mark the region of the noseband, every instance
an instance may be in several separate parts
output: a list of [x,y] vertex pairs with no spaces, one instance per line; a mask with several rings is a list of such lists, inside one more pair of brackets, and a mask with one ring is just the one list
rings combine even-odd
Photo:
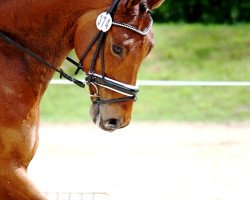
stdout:
[[[124,23],[114,22],[113,17],[116,11],[119,0],[114,0],[108,12],[101,13],[96,20],[96,24],[99,31],[98,32],[89,44],[78,62],[68,57],[66,59],[77,67],[75,74],[77,74],[80,70],[84,71],[84,68],[82,64],[85,58],[95,43],[97,43],[95,51],[93,55],[90,67],[84,82],[71,77],[68,74],[64,73],[62,69],[58,69],[53,65],[42,58],[29,49],[22,46],[18,43],[13,40],[4,33],[0,32],[0,38],[8,43],[13,45],[20,50],[23,51],[45,65],[51,68],[60,74],[60,78],[64,77],[66,79],[83,88],[86,86],[84,84],[91,85],[96,89],[95,93],[90,95],[94,99],[93,103],[99,104],[114,103],[125,102],[131,100],[136,100],[137,94],[139,91],[139,87],[123,83],[105,76],[104,52],[106,35],[112,26],[116,26],[124,28],[132,31],[144,37],[149,33],[152,27],[153,21],[151,17],[150,25],[146,29],[142,31],[131,25]],[[126,97],[110,99],[103,99],[99,94],[97,86],[105,88],[126,96]],[[95,73],[94,71],[99,54],[101,52],[101,75]],[[151,11],[143,4],[141,4],[147,13]]]

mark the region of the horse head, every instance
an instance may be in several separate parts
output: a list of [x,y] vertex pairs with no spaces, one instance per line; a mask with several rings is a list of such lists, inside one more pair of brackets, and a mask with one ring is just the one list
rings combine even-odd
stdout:
[[98,126],[107,131],[113,131],[119,128],[122,128],[128,125],[130,121],[134,102],[138,89],[135,85],[139,68],[144,58],[148,55],[154,44],[152,29],[152,19],[149,12],[162,4],[164,0],[124,0],[118,1],[114,0],[113,4],[99,9],[90,11],[86,13],[79,19],[74,41],[76,53],[79,58],[84,70],[87,75],[87,82],[90,86],[91,99],[93,103],[90,110],[91,117]]

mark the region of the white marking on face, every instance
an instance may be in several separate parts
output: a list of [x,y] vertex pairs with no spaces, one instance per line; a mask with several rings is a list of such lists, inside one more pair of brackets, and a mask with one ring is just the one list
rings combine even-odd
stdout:
[[123,43],[122,41],[122,45],[123,47],[127,47],[131,48],[135,42],[134,38],[132,38],[127,34],[123,34],[122,39]]
[[136,41],[132,38],[128,39],[127,39],[123,42],[124,46],[132,46],[135,42]]

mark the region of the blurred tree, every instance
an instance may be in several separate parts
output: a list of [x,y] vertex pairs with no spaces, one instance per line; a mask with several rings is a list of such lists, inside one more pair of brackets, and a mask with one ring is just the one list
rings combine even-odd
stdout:
[[188,0],[190,1],[184,0],[166,0],[166,2],[157,10],[153,14],[155,21],[162,22],[170,22],[168,21],[177,22],[185,22],[192,23],[196,22],[207,23],[231,23],[246,22],[250,22],[250,0]]

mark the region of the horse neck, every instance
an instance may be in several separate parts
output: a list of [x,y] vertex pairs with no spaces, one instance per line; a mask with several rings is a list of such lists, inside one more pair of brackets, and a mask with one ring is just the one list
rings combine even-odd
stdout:
[[[73,1],[65,0],[30,0],[26,1],[14,0],[4,1],[4,5],[0,6],[0,17],[6,20],[0,20],[0,29],[10,34],[16,40],[36,53],[55,66],[59,67],[70,51],[73,47],[74,43],[74,36],[77,25],[78,18],[86,12],[95,9],[100,9],[103,7],[107,6],[107,2],[99,0],[95,1],[89,0],[71,0]],[[31,70],[34,75],[33,77],[37,77],[35,73],[43,74],[43,82],[47,77],[48,83],[54,72],[49,73],[47,69],[41,70],[31,64],[29,65],[33,68]]]

